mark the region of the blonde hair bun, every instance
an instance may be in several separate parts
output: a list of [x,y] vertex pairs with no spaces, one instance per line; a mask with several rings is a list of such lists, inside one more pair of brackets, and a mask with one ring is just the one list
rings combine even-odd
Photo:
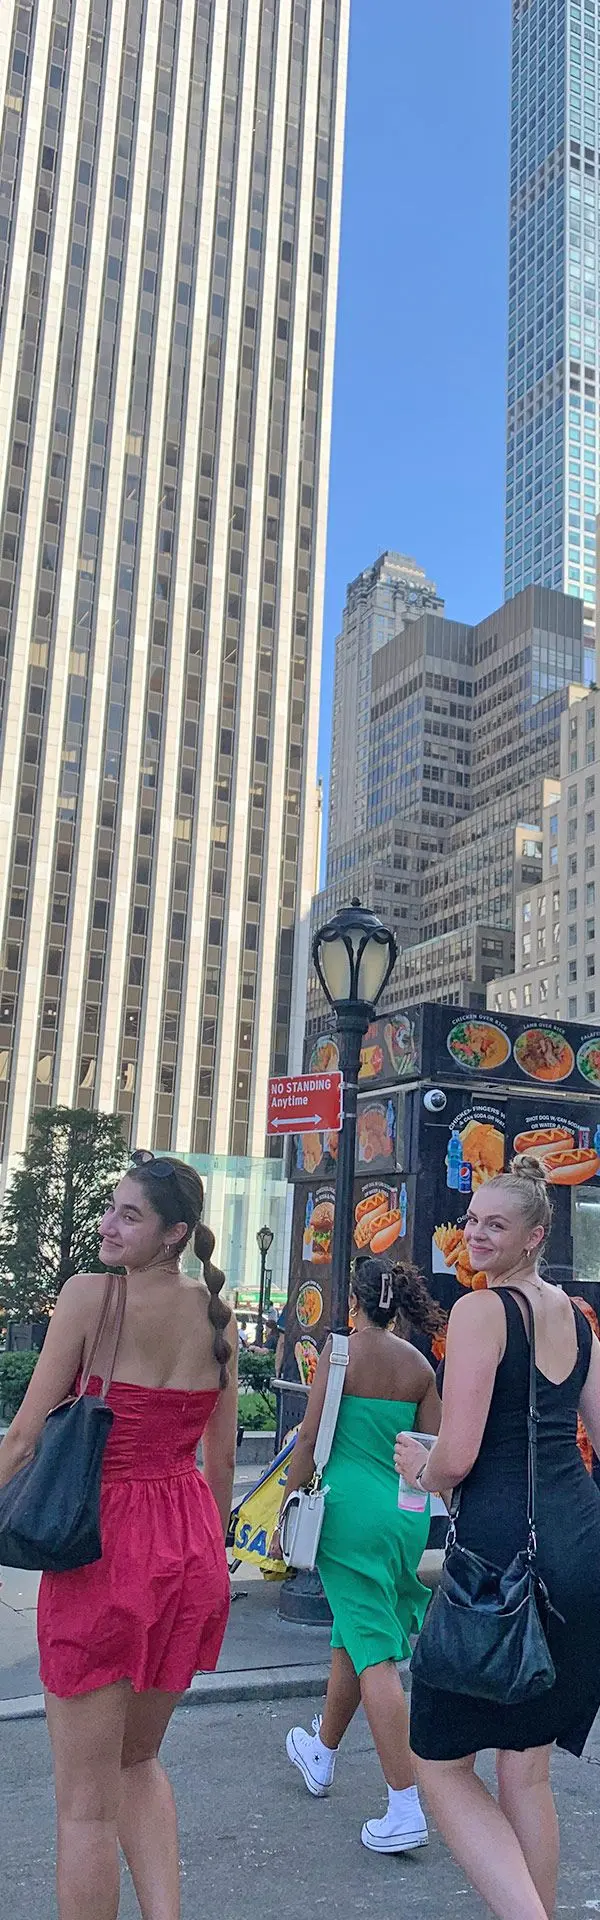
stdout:
[[512,1175],[520,1179],[539,1183],[546,1187],[547,1181],[544,1165],[538,1157],[531,1153],[522,1153],[514,1156],[510,1165],[510,1171]]

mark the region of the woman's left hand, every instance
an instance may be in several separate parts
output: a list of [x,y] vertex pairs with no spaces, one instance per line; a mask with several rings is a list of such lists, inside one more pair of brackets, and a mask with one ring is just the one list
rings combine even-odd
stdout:
[[428,1457],[428,1450],[415,1438],[410,1434],[401,1434],[397,1435],[394,1452],[394,1462],[396,1470],[404,1479],[409,1486],[416,1487],[418,1474],[423,1468]]

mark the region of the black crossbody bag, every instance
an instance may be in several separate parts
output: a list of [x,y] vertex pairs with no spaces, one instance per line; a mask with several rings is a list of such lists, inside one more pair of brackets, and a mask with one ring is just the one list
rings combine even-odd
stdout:
[[[59,1573],[74,1570],[100,1560],[102,1553],[100,1514],[102,1467],[104,1452],[114,1417],[106,1398],[112,1378],[125,1309],[126,1285],[124,1277],[107,1274],[102,1305],[87,1364],[82,1372],[78,1396],[66,1400],[48,1414],[32,1460],[12,1477],[0,1493],[0,1564],[31,1570]],[[116,1309],[109,1358],[100,1396],[86,1394],[94,1363],[110,1320],[115,1293]]]
[[444,1563],[439,1588],[431,1604],[411,1662],[412,1676],[432,1688],[513,1706],[535,1698],[554,1686],[556,1674],[541,1618],[555,1612],[537,1568],[536,1511],[537,1467],[537,1395],[534,1316],[529,1298],[518,1287],[513,1289],[527,1304],[529,1339],[527,1544],[503,1571],[456,1542],[456,1522],[460,1507],[460,1487],[453,1497]]

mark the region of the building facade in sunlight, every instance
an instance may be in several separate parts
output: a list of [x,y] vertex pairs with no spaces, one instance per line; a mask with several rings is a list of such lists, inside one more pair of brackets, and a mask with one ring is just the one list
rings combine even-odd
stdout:
[[317,719],[349,0],[5,0],[0,12],[0,819],[0,1156],[4,1164],[23,1146],[31,1110],[55,1101],[117,1110],[136,1141],[203,1155],[263,1155],[267,1075],[299,1059],[304,1017],[309,912],[315,872]]

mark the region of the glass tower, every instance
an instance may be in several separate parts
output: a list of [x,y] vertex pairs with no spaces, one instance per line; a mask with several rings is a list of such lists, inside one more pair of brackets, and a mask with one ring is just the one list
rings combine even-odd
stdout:
[[165,1149],[226,1156],[263,1155],[267,1077],[301,1060],[310,901],[314,885],[318,695],[349,0],[3,0],[0,9],[0,998],[0,1157],[4,1164],[23,1147],[32,1110],[56,1102],[118,1111],[131,1138]]
[[599,324],[600,266],[600,0],[513,0],[511,97],[510,234],[505,591],[507,600],[531,582],[560,588],[585,602],[586,676],[592,677],[596,594],[595,542],[598,481],[600,390]]

